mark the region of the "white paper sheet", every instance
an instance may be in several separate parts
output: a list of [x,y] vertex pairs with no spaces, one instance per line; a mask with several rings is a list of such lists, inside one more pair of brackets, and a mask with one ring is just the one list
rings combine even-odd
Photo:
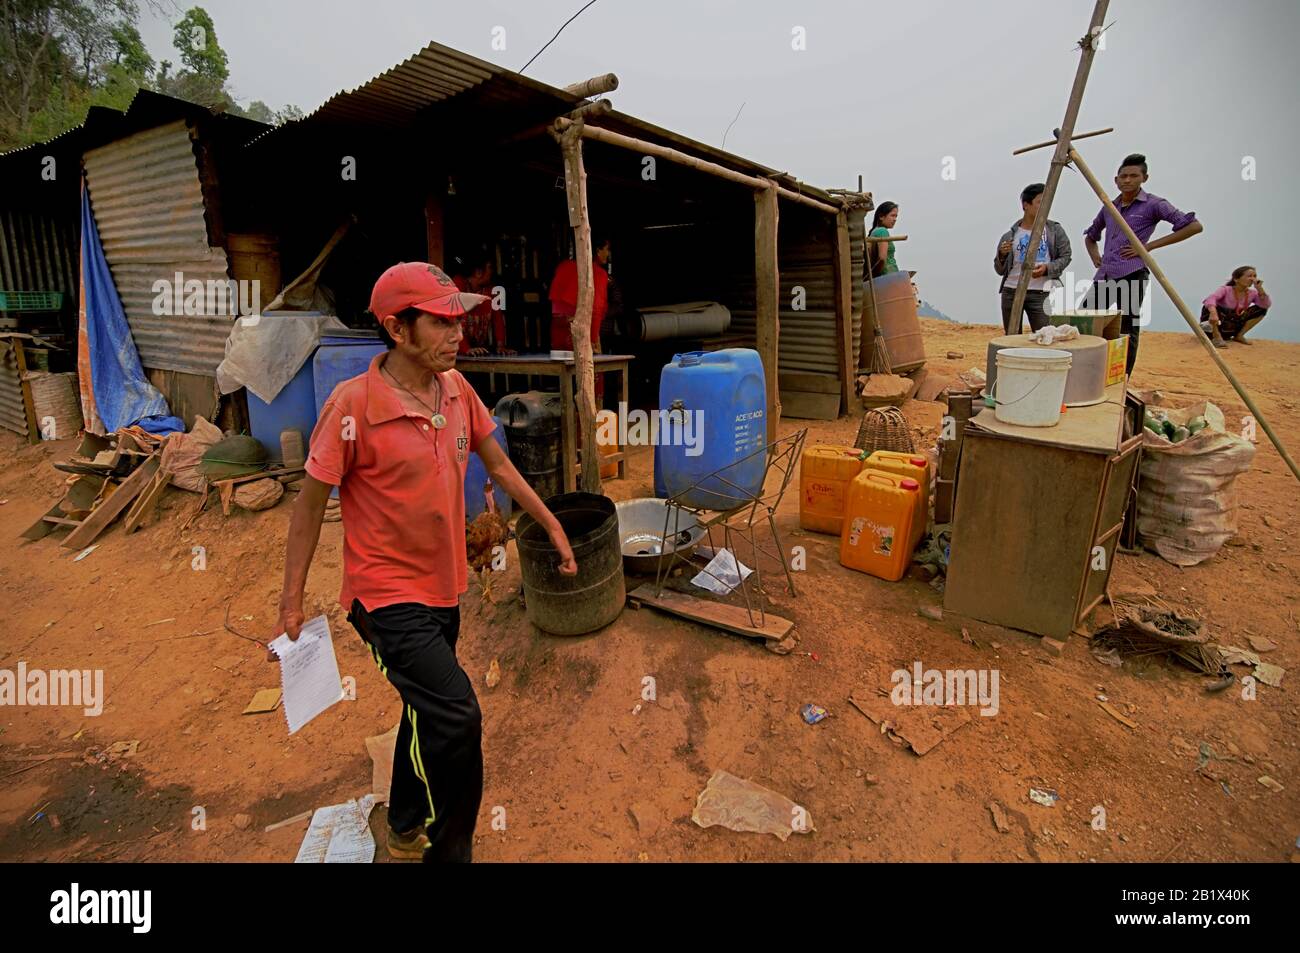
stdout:
[[315,811],[294,863],[372,863],[375,855],[375,842],[369,828],[368,819],[375,802],[374,795],[366,795],[360,799],[320,808]]
[[693,584],[719,595],[728,595],[739,583],[754,571],[738,561],[728,549],[723,548],[719,550],[705,568],[691,580]]
[[292,641],[284,634],[271,642],[269,647],[280,659],[284,711],[291,735],[343,697],[343,689],[326,617],[321,615],[303,623],[298,640]]

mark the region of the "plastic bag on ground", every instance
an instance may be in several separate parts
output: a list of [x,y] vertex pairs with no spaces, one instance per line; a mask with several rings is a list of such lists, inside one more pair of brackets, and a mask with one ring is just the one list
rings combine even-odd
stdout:
[[738,832],[771,833],[784,841],[793,833],[809,833],[815,829],[811,815],[804,809],[786,797],[752,781],[742,779],[722,770],[717,770],[698,797],[691,819],[702,828],[719,825]]

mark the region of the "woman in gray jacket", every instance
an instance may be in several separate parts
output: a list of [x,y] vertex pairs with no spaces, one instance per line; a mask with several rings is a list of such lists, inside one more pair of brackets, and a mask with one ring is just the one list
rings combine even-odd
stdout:
[[[1014,223],[1000,239],[993,263],[995,272],[1003,277],[1000,287],[1002,320],[1005,332],[1010,333],[1012,306],[1035,217],[1045,188],[1044,184],[1031,184],[1021,192],[1022,219]],[[1051,282],[1059,278],[1071,261],[1071,247],[1065,230],[1056,222],[1049,219],[1035,256],[1023,309],[1033,330],[1038,330],[1051,322],[1045,308]]]

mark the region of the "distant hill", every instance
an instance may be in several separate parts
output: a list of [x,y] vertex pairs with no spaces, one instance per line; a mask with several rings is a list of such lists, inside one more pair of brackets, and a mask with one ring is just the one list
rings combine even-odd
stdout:
[[945,313],[941,311],[922,299],[919,306],[918,313],[920,317],[933,318],[956,323],[956,320]]

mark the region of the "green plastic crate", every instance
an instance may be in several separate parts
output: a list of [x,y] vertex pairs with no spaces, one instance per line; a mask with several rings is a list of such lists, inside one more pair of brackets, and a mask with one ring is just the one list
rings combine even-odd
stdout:
[[61,309],[63,300],[63,292],[45,292],[11,291],[0,290],[0,311],[25,312],[50,311],[57,311]]

